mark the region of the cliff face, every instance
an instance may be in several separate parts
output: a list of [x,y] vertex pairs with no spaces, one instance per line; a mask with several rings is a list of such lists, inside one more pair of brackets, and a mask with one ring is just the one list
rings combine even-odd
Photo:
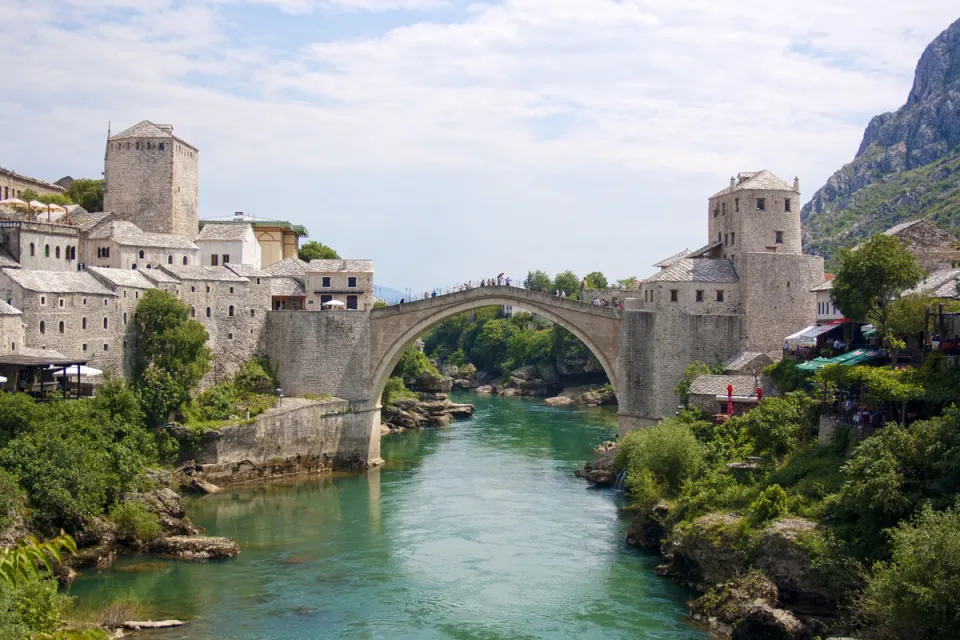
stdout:
[[959,19],[928,46],[917,65],[914,83],[905,105],[895,112],[875,116],[868,125],[855,159],[834,174],[802,210],[804,250],[831,258],[839,248],[852,245],[869,235],[911,218],[927,216],[942,227],[957,232],[960,228],[960,23]]

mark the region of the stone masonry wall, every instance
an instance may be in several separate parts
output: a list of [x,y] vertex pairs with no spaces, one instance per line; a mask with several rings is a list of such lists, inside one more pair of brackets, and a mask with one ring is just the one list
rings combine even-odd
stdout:
[[[119,218],[134,223],[147,232],[172,233],[174,229],[173,217],[174,168],[175,146],[172,139],[125,139],[118,142],[108,142],[105,161],[105,173],[104,210],[115,213]],[[159,151],[158,144],[164,142],[164,149]],[[145,148],[149,144],[152,148]]]
[[177,143],[174,150],[173,161],[173,174],[171,224],[168,233],[172,233],[193,241],[199,232],[198,215],[198,158],[199,152]]
[[0,200],[17,197],[24,191],[29,189],[35,192],[39,195],[51,195],[64,193],[65,189],[57,185],[49,183],[33,178],[27,176],[23,176],[11,171],[0,169]]
[[20,351],[24,345],[24,340],[25,336],[22,315],[0,315],[0,353],[9,354],[13,354]]
[[810,291],[824,281],[823,258],[814,256],[761,253],[752,253],[743,256],[743,266],[740,272],[744,303],[745,322],[744,331],[744,350],[764,352],[780,350],[785,337],[815,323],[816,319],[816,294]]
[[368,387],[370,351],[370,317],[368,313],[353,312],[308,313],[297,311],[269,311],[264,332],[266,352],[272,363],[279,366],[278,374],[279,382],[287,395],[327,394],[353,401],[370,402]]
[[73,271],[77,269],[77,262],[81,259],[80,248],[77,249],[77,260],[67,260],[67,248],[79,246],[79,238],[76,230],[59,225],[51,225],[35,222],[11,222],[9,223],[0,223],[0,247],[18,261],[23,269],[54,271]]

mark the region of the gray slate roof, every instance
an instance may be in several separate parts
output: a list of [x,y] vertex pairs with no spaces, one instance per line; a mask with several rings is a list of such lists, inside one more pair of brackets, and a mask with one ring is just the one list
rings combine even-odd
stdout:
[[151,269],[147,270],[137,270],[151,282],[155,284],[180,284],[180,280],[170,274],[165,272],[161,269]]
[[941,298],[956,298],[960,297],[957,286],[960,281],[960,268],[956,269],[943,269],[935,271],[927,275],[925,279],[916,287],[910,290],[908,293],[932,293],[934,297]]
[[325,259],[321,260],[315,259],[307,263],[306,270],[312,273],[331,273],[335,272],[356,273],[373,273],[374,269],[372,260],[362,259]]
[[924,222],[931,224],[930,222],[923,219],[915,219],[898,224],[884,231],[884,235],[891,236],[895,236],[901,232],[919,223]]
[[206,241],[239,241],[245,239],[248,233],[252,233],[252,226],[248,224],[205,224],[196,239],[197,242]]
[[811,290],[811,292],[816,292],[831,291],[833,287],[833,279],[825,281],[821,284]]
[[160,268],[183,281],[191,280],[196,281],[219,281],[242,282],[250,282],[247,278],[238,275],[226,267],[200,266],[196,265],[188,266],[165,265]]
[[[757,383],[753,375],[700,375],[693,379],[689,393],[693,395],[708,395],[712,396],[727,395],[727,385],[733,385],[733,396],[755,396]],[[765,396],[779,395],[772,379],[766,376],[759,376],[759,382]]]
[[736,184],[721,191],[710,197],[713,198],[739,191],[752,190],[771,190],[795,192],[793,185],[789,184],[772,173],[768,170],[762,170],[758,172],[741,172],[738,176]]
[[725,371],[737,371],[743,368],[759,357],[767,357],[762,352],[743,352],[727,360],[723,365]]
[[733,264],[729,260],[721,259],[695,258],[697,259],[682,259],[648,279],[644,282],[740,282]]
[[252,265],[236,263],[229,263],[223,266],[225,266],[238,275],[249,278],[252,277],[272,277],[270,273],[257,268]]
[[116,140],[128,138],[173,138],[172,132],[163,130],[157,125],[147,120],[144,120],[121,132],[110,137],[110,140]]
[[90,274],[85,272],[65,271],[43,271],[16,269],[3,269],[4,273],[25,290],[44,293],[85,293],[99,295],[115,296],[115,294],[106,287]]
[[143,289],[150,289],[155,288],[153,282],[146,277],[142,271],[130,269],[131,270],[99,267],[88,267],[87,271],[102,281],[106,281],[113,286],[119,286]]
[[97,225],[113,215],[111,212],[84,212],[70,216],[71,224],[76,227],[81,231],[88,231],[92,229]]
[[270,265],[262,270],[274,276],[301,276],[305,274],[307,270],[307,263],[295,257],[291,257]]
[[304,286],[293,277],[282,276],[271,278],[270,285],[272,296],[279,296],[302,297],[306,295]]
[[20,268],[21,265],[8,253],[4,250],[0,250],[0,268]]
[[11,316],[22,315],[22,312],[4,301],[0,301],[0,316]]
[[195,244],[177,235],[145,232],[132,223],[120,220],[114,220],[95,229],[89,234],[88,239],[110,239],[123,246],[180,249],[197,249]]
[[679,260],[683,258],[688,257],[691,253],[689,249],[685,249],[678,253],[655,264],[653,266],[657,268],[665,268],[670,266]]

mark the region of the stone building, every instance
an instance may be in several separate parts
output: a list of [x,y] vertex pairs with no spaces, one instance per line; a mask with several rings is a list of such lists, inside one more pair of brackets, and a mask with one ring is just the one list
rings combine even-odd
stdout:
[[192,242],[198,230],[198,149],[174,135],[172,126],[143,121],[117,134],[108,136],[105,155],[104,188],[104,210],[114,213],[122,220],[134,223],[145,232],[173,234]]
[[82,260],[86,265],[122,269],[153,269],[163,266],[179,265],[183,266],[198,265],[199,249],[193,242],[181,236],[163,233],[152,233],[143,231],[134,224],[125,220],[106,219],[83,234]]
[[943,269],[960,268],[960,240],[948,232],[938,227],[928,220],[918,219],[899,224],[885,231],[885,235],[900,239],[907,247],[924,270],[929,273]]
[[199,248],[200,264],[210,266],[226,265],[236,263],[253,266],[258,270],[261,266],[261,248],[251,224],[204,224],[194,243]]
[[15,354],[25,346],[24,336],[24,325],[21,311],[4,301],[0,301],[0,354]]
[[66,190],[64,187],[37,179],[22,175],[7,169],[0,168],[0,200],[3,200],[21,197],[24,191],[31,190],[39,195],[52,195],[63,194]]
[[343,303],[345,309],[365,311],[372,310],[374,301],[373,284],[373,260],[338,260],[313,260],[306,264],[306,302],[307,310],[322,310],[327,302],[336,301]]
[[199,224],[203,228],[210,224],[223,225],[250,225],[253,229],[260,248],[260,267],[265,268],[283,260],[294,258],[298,256],[300,238],[308,235],[306,230],[303,226],[284,221],[257,217],[240,212],[236,212],[233,216],[221,217],[201,220]]
[[271,309],[276,310],[303,310],[307,309],[306,300],[306,285],[307,263],[294,256],[265,267],[264,271],[272,276],[271,287],[272,298]]
[[120,308],[117,295],[88,272],[40,271],[21,269],[0,269],[0,298],[22,312],[25,346],[42,350],[54,350],[72,358],[86,360],[94,367],[118,372],[122,370],[123,348]]
[[[76,271],[80,255],[78,249],[80,242],[78,230],[72,226],[22,220],[12,220],[6,219],[0,221],[0,266],[15,266],[32,270],[57,271]],[[4,262],[5,257],[11,259]]]
[[116,333],[122,356],[120,373],[128,377],[133,374],[135,338],[135,315],[140,298],[145,292],[156,287],[141,271],[106,268],[102,267],[90,267],[86,271],[115,294],[117,302],[117,316]]

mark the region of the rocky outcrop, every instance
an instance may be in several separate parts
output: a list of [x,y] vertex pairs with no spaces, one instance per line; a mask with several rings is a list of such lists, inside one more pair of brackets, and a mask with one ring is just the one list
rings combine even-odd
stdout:
[[147,548],[150,552],[185,559],[225,559],[234,557],[240,553],[240,546],[234,541],[225,537],[219,537],[194,535],[192,536],[164,536],[150,543]]
[[592,407],[617,404],[617,398],[611,385],[605,385],[605,386],[582,393],[575,398],[575,403],[579,406]]
[[659,574],[673,577],[683,583],[693,587],[717,584],[728,582],[747,572],[749,556],[744,548],[742,537],[741,517],[731,514],[714,513],[700,517],[686,527],[675,527],[669,534],[668,544],[664,548],[665,563],[656,569]]
[[448,393],[453,387],[453,379],[448,377],[430,372],[424,372],[411,381],[407,381],[407,385],[409,389],[420,392],[441,393]]
[[811,555],[811,549],[820,536],[816,523],[803,518],[783,518],[765,528],[752,554],[752,564],[775,581],[779,589],[781,606],[799,614],[828,615],[835,611],[838,597],[836,590],[828,585],[814,567]]
[[571,406],[575,403],[574,399],[567,396],[561,396],[558,396],[545,399],[544,403],[550,406],[561,407]]
[[198,528],[191,523],[185,512],[181,497],[170,488],[164,487],[145,493],[129,493],[124,496],[124,502],[139,502],[145,505],[147,510],[157,515],[163,532],[167,535],[193,535],[199,532]]
[[616,474],[614,470],[614,463],[616,455],[616,448],[604,452],[595,459],[585,464],[583,468],[575,471],[576,476],[582,478],[595,485],[600,486],[614,486],[616,482]]
[[381,418],[392,432],[396,432],[410,429],[439,428],[449,425],[453,420],[472,417],[476,406],[469,404],[459,404],[453,403],[448,400],[431,401],[402,400],[386,406],[381,409]]
[[747,617],[753,607],[760,606],[776,608],[778,600],[778,590],[776,585],[759,571],[751,571],[746,575],[729,582],[709,588],[705,594],[690,604],[690,611],[693,618],[717,630],[729,633],[738,622]]
[[628,545],[646,549],[660,549],[662,540],[667,536],[667,519],[670,507],[667,502],[660,502],[650,507],[645,507],[638,510],[628,529],[626,540]]
[[[804,244],[806,251],[829,256],[840,247],[851,245],[870,234],[934,209],[960,187],[960,172],[952,159],[960,159],[960,19],[928,45],[917,66],[914,83],[905,105],[895,112],[876,116],[867,127],[855,159],[833,175],[802,210]],[[956,231],[960,226],[960,217],[944,210],[936,221],[944,228]],[[898,181],[892,179],[905,172],[915,172],[927,166],[938,166],[936,171],[918,173],[914,179]]]
[[767,604],[754,604],[732,629],[731,640],[809,640],[810,636],[805,625],[790,613],[781,609],[777,609]]

